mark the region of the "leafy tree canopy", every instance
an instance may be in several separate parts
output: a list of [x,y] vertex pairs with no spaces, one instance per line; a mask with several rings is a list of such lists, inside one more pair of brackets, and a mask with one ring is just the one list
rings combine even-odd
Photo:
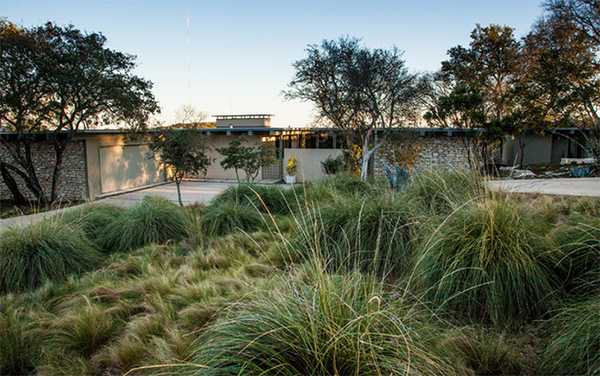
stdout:
[[236,174],[236,178],[239,183],[239,169],[245,172],[247,181],[254,181],[258,175],[260,168],[270,165],[276,162],[276,150],[274,144],[270,143],[257,143],[251,146],[245,145],[247,140],[243,135],[230,142],[228,146],[216,150],[224,157],[219,164],[226,170],[233,168]]
[[195,129],[180,129],[164,128],[153,134],[153,139],[150,145],[151,150],[157,155],[160,161],[170,168],[177,187],[178,199],[181,206],[183,206],[180,190],[180,185],[183,178],[189,174],[196,174],[200,172],[206,173],[206,171],[213,161],[207,154],[209,149],[206,143],[206,137]]
[[[60,27],[50,23],[29,29],[19,27],[3,18],[0,22],[0,105],[0,121],[3,131],[13,131],[19,134],[17,143],[2,142],[12,158],[0,160],[0,171],[16,200],[23,198],[17,186],[10,183],[17,176],[24,181],[28,188],[40,203],[53,202],[58,196],[58,187],[63,153],[71,136],[81,129],[97,127],[104,124],[121,125],[133,129],[144,129],[151,115],[159,111],[158,105],[151,91],[152,83],[132,74],[135,57],[105,47],[106,38],[100,33],[84,33],[72,26]],[[37,177],[31,156],[32,137],[30,132],[45,132],[54,146],[56,159],[53,173],[51,195],[49,200]]]
[[374,139],[369,139],[375,127],[389,128],[403,125],[419,116],[419,99],[423,89],[418,75],[409,72],[402,57],[402,52],[396,47],[389,49],[370,49],[362,45],[358,39],[346,37],[331,41],[325,39],[321,45],[309,45],[306,51],[309,56],[294,63],[295,75],[289,86],[289,90],[284,93],[286,99],[295,99],[312,102],[315,106],[318,121],[324,121],[345,132],[346,137],[353,143],[363,145],[363,161],[362,176],[366,179],[366,167],[370,157],[377,147]]

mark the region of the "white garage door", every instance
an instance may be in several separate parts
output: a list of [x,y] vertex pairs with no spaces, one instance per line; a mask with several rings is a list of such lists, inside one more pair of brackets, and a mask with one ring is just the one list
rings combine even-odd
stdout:
[[103,194],[158,183],[165,180],[165,174],[163,169],[152,156],[150,151],[148,145],[127,145],[123,146],[100,146],[100,153],[101,190]]

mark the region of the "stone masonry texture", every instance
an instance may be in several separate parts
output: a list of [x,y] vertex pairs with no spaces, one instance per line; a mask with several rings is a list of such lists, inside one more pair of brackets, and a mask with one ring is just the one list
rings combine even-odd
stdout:
[[[415,163],[412,167],[413,171],[420,171],[428,169],[469,169],[468,154],[460,138],[444,136],[434,137],[420,137],[410,142],[416,142],[421,151]],[[379,154],[375,153],[375,171],[376,175],[385,176],[384,167],[384,162]]]
[[[64,152],[61,173],[59,181],[59,201],[71,201],[86,200],[88,197],[87,177],[85,153],[85,141],[71,141]],[[32,143],[32,155],[36,168],[36,173],[40,182],[49,198],[50,197],[51,189],[53,168],[56,160],[54,151],[51,144],[43,141]],[[11,193],[0,176],[0,199],[4,200],[8,200],[12,199]],[[21,190],[26,199],[34,200],[34,196],[27,188],[21,179],[13,174]],[[0,158],[10,163],[13,159],[6,149],[3,143],[0,143]]]

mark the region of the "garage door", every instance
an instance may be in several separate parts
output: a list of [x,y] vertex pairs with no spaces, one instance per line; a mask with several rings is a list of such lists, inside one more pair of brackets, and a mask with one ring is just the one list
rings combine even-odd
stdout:
[[148,145],[123,145],[119,146],[100,146],[100,155],[101,189],[103,194],[158,183],[165,180],[165,174],[163,169],[154,158],[148,158],[152,155],[149,149]]

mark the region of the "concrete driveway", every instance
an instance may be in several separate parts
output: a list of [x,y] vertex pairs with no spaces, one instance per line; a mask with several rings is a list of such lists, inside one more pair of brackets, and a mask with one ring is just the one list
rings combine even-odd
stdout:
[[[146,196],[162,196],[177,204],[178,204],[177,191],[175,183],[169,183],[144,189],[111,195],[107,195],[95,201],[94,204],[106,204],[126,207],[130,207],[141,200]],[[229,187],[236,184],[235,182],[182,182],[181,187],[182,200],[185,205],[196,203],[207,203],[214,197]],[[0,220],[0,232],[12,227],[27,225],[34,223],[44,218],[53,216],[61,213],[67,210],[72,210],[89,204],[84,204],[78,206],[31,215],[9,218]]]
[[[178,204],[177,191],[175,183],[168,183],[162,185],[140,190],[112,195],[107,195],[95,201],[98,204],[109,204],[119,206],[128,207],[143,199],[146,196],[161,196],[166,198],[174,203]],[[229,187],[236,184],[235,182],[199,182],[185,181],[181,183],[181,191],[182,201],[184,205],[196,203],[207,203],[214,197]]]
[[520,193],[538,193],[556,195],[591,196],[600,197],[600,178],[559,178],[555,179],[545,179],[495,180],[486,182],[491,189],[500,189],[505,192]]
[[[487,181],[488,186],[492,189],[500,189],[505,192],[524,193],[537,193],[559,195],[592,196],[600,197],[600,178],[571,178],[567,179],[539,179],[503,180]],[[176,186],[173,182],[140,190],[112,195],[108,195],[94,202],[97,204],[108,204],[126,207],[132,206],[145,196],[154,195],[165,197],[178,204]],[[214,197],[229,187],[236,184],[235,182],[183,182],[181,188],[184,205],[195,203],[207,203]],[[66,210],[72,210],[74,207],[42,213],[0,220],[0,233],[10,227],[26,225],[60,213]]]

